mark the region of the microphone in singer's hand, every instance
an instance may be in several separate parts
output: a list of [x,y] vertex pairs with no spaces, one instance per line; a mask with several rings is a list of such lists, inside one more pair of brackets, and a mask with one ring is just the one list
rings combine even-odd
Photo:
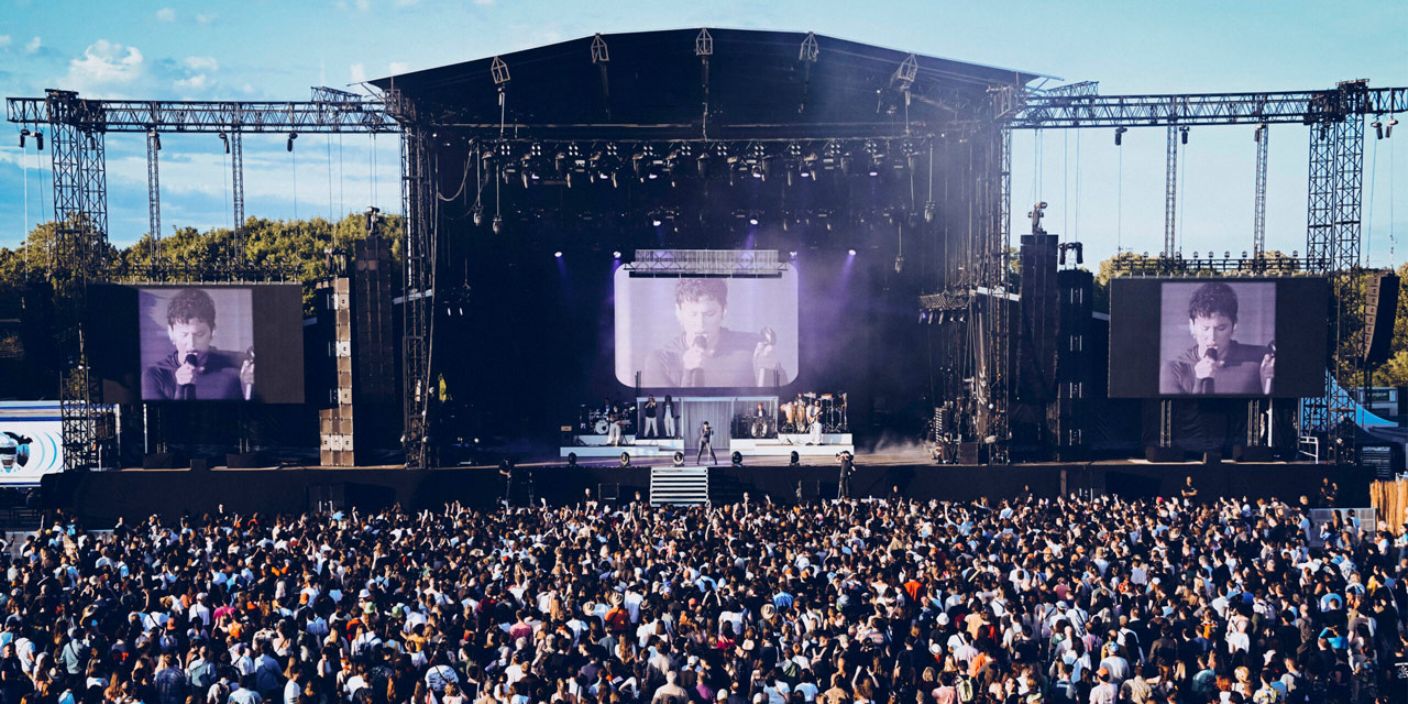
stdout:
[[[194,400],[194,376],[191,384],[183,384],[180,388],[180,397],[184,400]],[[187,353],[184,359],[184,363],[190,366],[194,369],[198,370],[198,356],[193,353]]]
[[[1209,394],[1214,393],[1214,381],[1212,377],[1198,379],[1198,392],[1202,394]],[[1204,353],[1203,358],[1213,362],[1215,367],[1218,360],[1219,354],[1217,348],[1213,347],[1209,347]]]

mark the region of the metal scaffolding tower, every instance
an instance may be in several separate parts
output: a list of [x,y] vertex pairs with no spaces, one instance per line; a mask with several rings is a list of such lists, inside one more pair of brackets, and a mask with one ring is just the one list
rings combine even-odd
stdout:
[[159,152],[161,148],[159,134],[154,127],[147,132],[147,161],[150,249],[149,271],[154,280],[159,269],[161,229],[159,172]]
[[1254,239],[1253,247],[1254,259],[1260,260],[1265,252],[1265,221],[1267,174],[1269,135],[1269,125],[1259,125],[1254,134],[1256,144],[1256,178],[1254,202],[1254,225],[1253,229]]
[[433,331],[436,248],[438,229],[435,162],[431,126],[423,123],[413,102],[396,92],[388,96],[388,107],[402,126],[402,144],[401,157],[403,211],[405,215],[406,243],[404,268],[403,401],[403,445],[407,469],[421,469],[429,466],[429,409],[432,392],[431,344]]
[[1178,140],[1178,130],[1175,124],[1169,124],[1166,133],[1166,166],[1165,201],[1164,256],[1173,257],[1177,252],[1176,231],[1176,207]]

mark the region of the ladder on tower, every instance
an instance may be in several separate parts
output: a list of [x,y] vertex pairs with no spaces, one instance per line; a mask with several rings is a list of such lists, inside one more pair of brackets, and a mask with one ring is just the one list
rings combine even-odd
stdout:
[[652,506],[669,505],[704,505],[709,503],[709,468],[701,465],[696,467],[652,467],[650,477],[650,502]]

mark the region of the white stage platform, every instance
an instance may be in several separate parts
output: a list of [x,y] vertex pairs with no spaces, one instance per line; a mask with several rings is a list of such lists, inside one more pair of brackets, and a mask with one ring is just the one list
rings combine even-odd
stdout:
[[[809,434],[785,434],[775,438],[758,439],[746,438],[730,439],[727,452],[739,451],[744,457],[777,456],[788,457],[793,450],[803,457],[832,457],[840,451],[855,452],[853,436],[848,433],[822,435],[822,445],[808,445]],[[629,453],[633,458],[670,457],[677,451],[692,452],[698,448],[686,449],[682,439],[637,439],[631,435],[624,436],[625,443],[619,446],[612,446],[606,443],[606,435],[579,435],[574,437],[575,445],[561,447],[559,456],[565,458],[574,452],[579,458],[600,457],[618,457],[623,452]],[[718,445],[714,452],[724,454],[725,448]]]

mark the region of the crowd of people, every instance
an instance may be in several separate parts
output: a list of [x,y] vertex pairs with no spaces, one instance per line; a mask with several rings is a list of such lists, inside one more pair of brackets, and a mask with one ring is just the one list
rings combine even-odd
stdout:
[[7,547],[0,601],[0,702],[142,702],[146,704],[295,702],[534,703],[866,704],[1057,703],[1353,702],[1404,701],[1408,686],[1403,617],[1408,601],[1404,539],[1338,520],[1316,529],[1301,505],[1179,496],[1161,500],[1023,497],[990,505],[885,499],[785,505],[753,501],[713,507],[655,508],[642,504],[471,510],[453,503],[438,511],[285,516],[215,514],[166,522],[156,518],[93,532],[60,514],[38,533]]

